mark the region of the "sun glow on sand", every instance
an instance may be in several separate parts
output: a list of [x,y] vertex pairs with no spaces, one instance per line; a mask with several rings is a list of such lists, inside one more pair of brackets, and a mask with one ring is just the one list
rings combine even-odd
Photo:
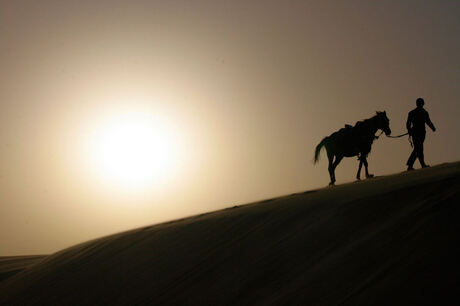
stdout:
[[177,166],[178,158],[177,140],[169,127],[160,119],[145,113],[124,113],[113,116],[98,124],[94,131],[90,146],[90,152],[92,167],[103,180],[112,183],[122,188],[137,188],[152,187],[167,180]]

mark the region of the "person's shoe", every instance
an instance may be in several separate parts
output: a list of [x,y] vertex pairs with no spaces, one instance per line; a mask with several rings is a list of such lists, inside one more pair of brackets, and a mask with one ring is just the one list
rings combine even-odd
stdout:
[[407,171],[412,171],[415,169],[411,166],[408,166]]

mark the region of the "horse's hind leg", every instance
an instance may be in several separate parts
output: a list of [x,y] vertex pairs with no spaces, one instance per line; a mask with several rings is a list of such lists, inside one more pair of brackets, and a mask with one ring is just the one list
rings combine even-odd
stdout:
[[335,182],[336,181],[335,176],[335,170],[336,168],[343,158],[343,156],[337,156],[336,155],[335,160],[332,164],[330,172],[331,174],[331,181],[330,185],[333,185]]
[[368,169],[368,165],[367,158],[368,157],[364,156],[362,161],[365,167],[366,178],[370,178],[374,177],[374,175],[369,173]]
[[334,185],[335,181],[335,176],[333,168],[333,164],[334,154],[327,151],[327,155],[329,163],[328,168],[329,173],[330,177],[330,181],[329,185]]

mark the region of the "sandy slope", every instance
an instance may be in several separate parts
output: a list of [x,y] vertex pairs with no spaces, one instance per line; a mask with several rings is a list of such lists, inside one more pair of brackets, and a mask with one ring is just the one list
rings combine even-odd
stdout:
[[33,256],[8,256],[0,257],[0,283],[2,281],[35,264],[45,257],[44,255],[37,255]]
[[190,304],[239,305],[243,304],[380,305],[412,305],[416,304],[447,305],[448,298],[458,305],[460,298],[457,293],[460,288],[459,240],[460,226],[460,163],[453,163],[416,171],[282,197],[113,235],[72,247],[47,257],[38,263],[0,283],[0,302],[9,305],[36,304],[97,304],[102,305],[125,304]]

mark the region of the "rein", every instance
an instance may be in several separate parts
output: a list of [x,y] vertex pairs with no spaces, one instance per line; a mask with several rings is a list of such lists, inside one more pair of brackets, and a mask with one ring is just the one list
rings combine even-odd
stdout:
[[399,138],[407,135],[410,133],[405,133],[400,135],[394,136],[387,135],[387,137],[392,138]]
[[404,136],[409,135],[409,142],[412,148],[413,146],[412,137],[410,136],[408,132],[403,134],[395,136],[386,135],[387,137],[392,138],[399,138]]
[[[396,136],[386,135],[386,137],[393,138],[399,138],[407,135],[410,133],[403,133],[405,134],[401,134]],[[377,136],[374,137],[377,139],[384,133],[383,129],[380,134]]]
[[[399,138],[410,134],[408,132],[406,133],[395,136],[385,135],[389,138]],[[380,134],[378,136],[374,136],[375,138],[376,139],[377,139],[382,135],[384,131],[382,130]],[[411,145],[412,148],[413,146],[412,140],[410,135],[409,137],[409,141]]]

